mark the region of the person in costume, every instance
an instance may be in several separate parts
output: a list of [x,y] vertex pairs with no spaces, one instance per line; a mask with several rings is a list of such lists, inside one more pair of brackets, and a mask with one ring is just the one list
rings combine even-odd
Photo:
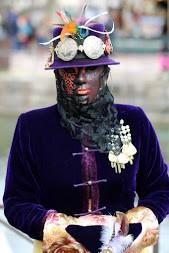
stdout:
[[[138,253],[148,246],[153,245],[158,241],[159,225],[169,212],[169,178],[167,172],[167,167],[163,160],[156,134],[151,123],[142,109],[136,106],[129,105],[115,104],[114,99],[107,85],[110,65],[116,65],[120,63],[111,58],[112,48],[109,36],[114,30],[106,31],[103,24],[96,22],[96,18],[104,13],[86,20],[83,15],[78,19],[72,19],[68,12],[56,12],[65,23],[57,26],[54,30],[52,39],[45,44],[50,44],[50,54],[46,66],[46,70],[53,70],[56,78],[57,98],[57,104],[52,106],[20,114],[16,127],[9,157],[4,198],[4,210],[9,223],[34,239],[41,241],[39,252],[47,253],[72,252],[77,253],[81,252]],[[136,192],[139,200],[135,203]]]

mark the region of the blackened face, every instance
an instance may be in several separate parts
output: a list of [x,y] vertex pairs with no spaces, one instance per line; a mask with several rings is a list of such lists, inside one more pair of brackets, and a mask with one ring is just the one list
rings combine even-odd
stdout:
[[59,79],[63,81],[63,87],[66,94],[73,99],[78,103],[84,105],[89,104],[95,101],[98,95],[100,90],[104,87],[107,81],[108,75],[108,71],[105,71],[106,67],[104,66],[97,66],[93,67],[72,68],[64,69],[59,69],[57,73],[59,75]]

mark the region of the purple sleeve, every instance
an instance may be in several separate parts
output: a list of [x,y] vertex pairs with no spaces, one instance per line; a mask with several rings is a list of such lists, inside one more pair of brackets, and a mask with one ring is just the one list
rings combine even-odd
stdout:
[[141,132],[142,132],[141,138],[140,155],[140,166],[139,171],[137,177],[137,192],[139,197],[139,201],[138,205],[147,207],[151,209],[154,213],[158,219],[159,223],[164,219],[169,212],[169,178],[167,172],[167,165],[164,163],[162,154],[159,145],[158,140],[153,127],[147,117],[140,108],[142,116]]
[[48,210],[47,210],[41,205],[40,196],[40,188],[38,182],[38,176],[36,172],[36,166],[31,149],[30,145],[30,135],[25,123],[24,114],[19,117],[16,127],[8,161],[6,181],[4,196],[4,211],[8,221],[10,224],[35,239],[42,239],[43,220],[46,215]]

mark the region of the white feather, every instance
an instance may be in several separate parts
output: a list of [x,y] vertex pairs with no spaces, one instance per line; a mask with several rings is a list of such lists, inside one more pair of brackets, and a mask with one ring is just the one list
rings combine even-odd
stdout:
[[115,221],[112,216],[109,216],[106,223],[102,228],[100,241],[102,242],[101,253],[103,249],[109,249],[114,253],[124,253],[127,248],[132,244],[133,240],[133,236],[131,235],[129,235],[125,236],[120,234],[121,232],[121,225],[120,223]]
[[115,235],[116,237],[119,233],[121,226],[122,225],[117,222],[115,222]]
[[133,239],[132,235],[125,236],[121,235],[119,235],[120,236],[116,236],[114,239],[113,238],[109,244],[110,249],[111,248],[113,253],[122,253],[132,244],[133,240]]
[[108,245],[112,237],[112,235],[114,232],[115,221],[112,216],[108,216],[110,217],[107,217],[107,221],[105,225],[102,228],[100,241],[101,241],[103,245]]

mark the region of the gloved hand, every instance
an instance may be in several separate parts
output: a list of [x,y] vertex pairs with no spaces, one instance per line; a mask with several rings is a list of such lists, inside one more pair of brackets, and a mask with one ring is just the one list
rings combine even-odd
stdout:
[[[101,239],[102,231],[104,229],[108,230],[110,229],[114,234],[113,240],[111,240],[111,245],[115,251],[112,252],[122,252],[122,248],[128,247],[128,238],[131,243],[131,238],[129,238],[128,233],[133,233],[135,238],[140,232],[140,226],[133,224],[133,226],[129,226],[128,221],[124,213],[117,212],[117,216],[105,215],[88,215],[77,218],[60,213],[52,212],[54,213],[49,214],[46,220],[44,228],[43,247],[43,253],[58,253],[62,251],[66,252],[77,253],[94,253],[100,252],[104,240]],[[122,246],[116,246],[121,244]]]
[[130,248],[127,249],[125,253],[137,253],[141,252],[144,248],[149,246],[154,245],[157,243],[159,235],[159,225],[156,217],[152,211],[148,208],[141,206],[129,210],[126,214],[127,218],[129,223],[136,223],[140,222],[142,226],[142,231],[139,236],[135,239],[130,247]]
[[[48,215],[44,226],[43,241],[42,245],[44,253],[48,252],[49,253],[58,253],[62,251],[66,252],[83,253],[87,253],[88,251],[82,246],[81,241],[77,241],[73,236],[66,231],[67,226],[71,225],[75,225],[82,226],[83,228],[87,226],[104,225],[108,216],[109,215],[88,215],[77,218],[70,216],[68,216],[62,213],[57,213],[53,211],[53,212]],[[112,219],[116,219],[113,216],[112,217]]]
[[65,229],[69,224],[76,224],[78,220],[78,218],[73,218],[75,217],[64,215],[66,214],[53,212],[47,216],[46,221],[44,226],[43,237],[42,248],[44,253],[48,252],[49,253],[58,253],[62,252],[73,253],[87,253],[87,250],[69,234]]
[[107,252],[120,253],[125,252],[126,248],[130,246],[134,238],[136,238],[141,231],[141,223],[129,225],[125,213],[117,212],[116,216],[106,215],[89,215],[80,217],[78,224],[81,223],[81,225],[70,225],[66,227],[66,231],[77,241],[87,249],[90,253]]

